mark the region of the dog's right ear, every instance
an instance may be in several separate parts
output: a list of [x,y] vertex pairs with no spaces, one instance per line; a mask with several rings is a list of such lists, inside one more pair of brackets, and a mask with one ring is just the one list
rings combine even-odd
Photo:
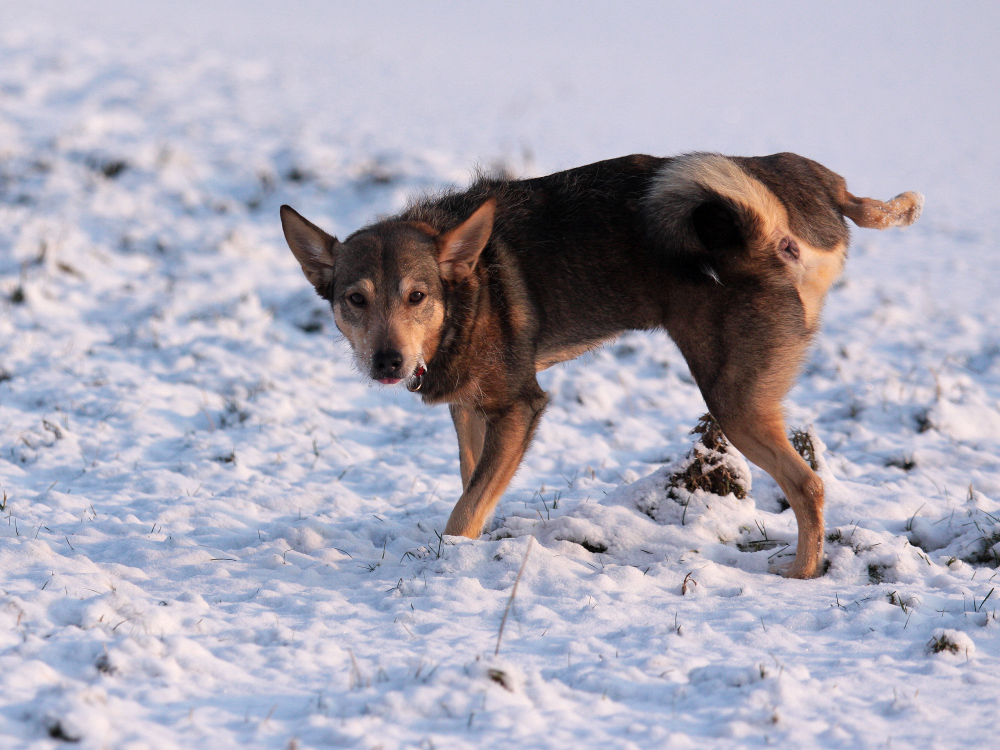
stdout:
[[466,220],[437,238],[438,250],[438,260],[441,276],[446,281],[460,282],[471,274],[492,233],[496,204],[495,199],[489,198]]
[[281,205],[280,212],[283,232],[290,249],[299,262],[306,277],[318,290],[322,290],[332,282],[337,251],[340,244],[338,240],[304,218],[288,205]]

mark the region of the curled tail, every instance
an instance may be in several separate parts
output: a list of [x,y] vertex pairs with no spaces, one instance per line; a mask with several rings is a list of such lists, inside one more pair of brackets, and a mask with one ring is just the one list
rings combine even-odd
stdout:
[[651,233],[660,246],[677,252],[692,253],[745,249],[754,238],[774,234],[785,221],[785,210],[775,194],[728,157],[711,153],[692,153],[677,157],[664,166],[655,178],[647,195],[645,207]]
[[884,229],[892,227],[905,227],[915,222],[921,215],[924,203],[924,196],[917,192],[907,191],[886,202],[870,198],[852,196],[845,188],[841,205],[841,212],[859,226],[867,228]]
[[850,195],[843,178],[814,161],[787,152],[764,157],[729,157],[712,153],[691,153],[669,160],[654,177],[645,199],[645,217],[651,238],[666,251],[716,259],[768,253],[792,237],[819,251],[843,252],[850,238],[845,216],[861,227],[882,229],[912,224],[920,216],[924,196],[908,191],[887,202]]

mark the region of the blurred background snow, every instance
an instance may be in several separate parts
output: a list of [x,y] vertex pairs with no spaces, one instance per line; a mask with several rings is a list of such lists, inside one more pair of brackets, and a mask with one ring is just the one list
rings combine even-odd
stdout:
[[120,0],[98,3],[42,0],[30,3],[0,2],[6,32],[32,28],[66,40],[98,40],[109,49],[140,49],[169,55],[196,50],[245,61],[245,76],[278,79],[257,105],[261,117],[294,128],[322,128],[371,149],[430,148],[471,161],[502,157],[516,165],[526,157],[542,173],[628,152],[663,154],[700,149],[747,155],[787,150],[806,154],[849,176],[860,192],[882,195],[909,186],[934,186],[934,212],[958,221],[994,219],[977,207],[996,203],[967,197],[990,188],[1000,170],[995,30],[1000,22],[1000,7],[990,2],[949,5],[931,2],[758,3],[510,2],[486,5],[455,2],[388,3],[192,1],[134,3]]

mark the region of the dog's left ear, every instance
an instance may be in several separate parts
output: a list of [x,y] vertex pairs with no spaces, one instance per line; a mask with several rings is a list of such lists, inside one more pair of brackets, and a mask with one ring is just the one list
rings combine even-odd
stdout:
[[299,262],[307,278],[319,292],[332,282],[337,250],[340,244],[338,240],[304,218],[288,205],[281,205],[280,212],[283,231],[289,247]]
[[438,260],[441,277],[447,281],[459,282],[471,275],[480,255],[492,234],[496,203],[495,199],[490,198],[481,205],[468,219],[438,237]]

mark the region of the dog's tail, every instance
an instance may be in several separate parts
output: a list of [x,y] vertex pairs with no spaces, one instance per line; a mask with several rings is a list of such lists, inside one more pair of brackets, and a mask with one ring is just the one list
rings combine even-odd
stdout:
[[817,163],[793,154],[777,154],[766,157],[742,158],[710,153],[691,153],[669,160],[654,177],[645,199],[644,214],[651,240],[670,253],[699,257],[713,257],[718,261],[734,252],[761,250],[770,243],[777,244],[786,234],[794,234],[818,249],[827,250],[846,246],[850,236],[844,218],[850,218],[857,226],[881,229],[912,224],[920,215],[924,198],[918,193],[906,192],[888,202],[856,197],[847,192],[843,178]]
[[924,203],[924,196],[917,192],[907,191],[886,202],[864,197],[855,197],[844,189],[840,205],[841,213],[860,227],[880,229],[909,226],[920,217]]
[[673,158],[657,174],[647,194],[644,208],[648,228],[654,242],[671,253],[696,254],[746,249],[753,239],[775,235],[786,221],[786,211],[773,192],[726,156],[712,153],[692,153]]

